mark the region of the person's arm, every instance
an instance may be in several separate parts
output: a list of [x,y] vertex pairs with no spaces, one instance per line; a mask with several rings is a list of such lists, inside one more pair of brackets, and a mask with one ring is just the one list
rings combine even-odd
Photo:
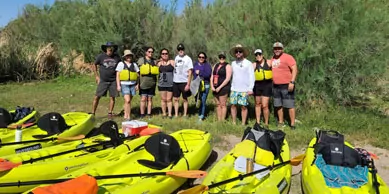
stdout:
[[216,88],[214,88],[214,84],[213,81],[214,77],[213,73],[216,65],[214,65],[213,69],[211,66],[211,73],[210,82],[210,86],[213,92],[214,90],[215,92]]
[[188,64],[189,62],[188,73],[188,80],[187,85],[189,88],[191,83],[192,77],[193,63],[191,59],[189,57]]
[[134,67],[136,72],[137,72],[138,76],[138,78],[136,82],[136,88],[134,89],[139,90],[140,76],[140,70],[138,65],[136,64],[138,63],[134,63]]
[[95,62],[94,63],[91,68],[92,68],[92,70],[95,76],[96,83],[99,84],[100,80],[100,79],[97,69],[97,65],[99,65],[101,60],[100,57],[101,59],[101,55],[98,55],[96,58]]
[[121,91],[120,77],[120,73],[123,69],[124,68],[124,64],[123,63],[123,68],[121,67],[122,63],[121,61],[117,66],[116,69],[116,80],[117,90],[120,91]]
[[255,78],[254,69],[252,65],[250,63],[249,67],[249,71],[248,74],[249,82],[250,84],[248,89],[249,89],[248,93],[251,94],[253,91],[254,86],[255,82]]
[[289,67],[291,71],[292,77],[290,83],[288,85],[288,91],[291,91],[289,92],[293,91],[295,85],[294,81],[295,82],[297,76],[298,70],[296,62],[294,58],[292,56],[291,58],[291,66],[289,66]]

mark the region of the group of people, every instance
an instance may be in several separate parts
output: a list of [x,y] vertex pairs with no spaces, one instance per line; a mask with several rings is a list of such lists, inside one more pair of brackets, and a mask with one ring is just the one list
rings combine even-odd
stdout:
[[[239,44],[230,49],[230,54],[235,60],[229,64],[226,60],[226,52],[218,53],[219,62],[212,66],[207,60],[206,52],[198,52],[198,59],[193,63],[192,59],[185,53],[185,46],[181,43],[177,45],[177,54],[174,60],[169,59],[169,50],[165,48],[160,50],[158,61],[153,57],[154,47],[146,47],[144,57],[139,58],[137,62],[134,61],[134,55],[131,50],[125,50],[122,58],[117,54],[118,46],[111,42],[101,46],[103,53],[98,55],[92,69],[96,78],[97,88],[93,103],[92,113],[95,114],[100,98],[110,92],[110,103],[108,116],[113,116],[114,103],[119,91],[124,98],[124,119],[129,120],[131,116],[131,101],[138,90],[141,97],[140,104],[140,117],[151,116],[153,105],[153,98],[156,94],[157,86],[161,99],[161,105],[163,117],[173,118],[173,106],[174,108],[174,117],[179,117],[179,102],[181,96],[183,101],[183,117],[187,117],[188,105],[188,97],[194,94],[198,108],[199,120],[204,120],[206,115],[206,101],[211,90],[215,101],[217,118],[220,122],[226,119],[228,97],[231,108],[232,123],[236,124],[238,105],[241,109],[242,125],[246,124],[247,120],[249,101],[249,96],[253,95],[255,100],[255,108],[256,122],[261,125],[261,115],[263,119],[265,128],[269,126],[269,101],[273,96],[274,107],[277,113],[279,127],[284,127],[284,108],[288,110],[291,129],[295,129],[295,104],[294,100],[295,82],[297,74],[297,66],[294,57],[283,52],[284,48],[283,44],[279,42],[274,43],[272,59],[266,59],[261,49],[254,50],[255,62],[248,61],[249,49]],[[99,65],[99,71],[96,70]]]

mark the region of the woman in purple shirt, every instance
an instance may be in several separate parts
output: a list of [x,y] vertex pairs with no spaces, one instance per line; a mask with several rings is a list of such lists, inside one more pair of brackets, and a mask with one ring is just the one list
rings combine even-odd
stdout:
[[[206,106],[206,102],[210,87],[210,79],[212,72],[212,68],[210,64],[206,61],[207,57],[205,53],[201,51],[198,55],[198,60],[194,65],[193,71],[194,79],[196,79],[198,75],[204,83],[204,90],[202,91],[200,90],[198,94],[199,96],[198,96],[201,101],[200,100],[199,116],[199,120],[203,120],[205,117]],[[196,98],[197,100],[197,95]]]

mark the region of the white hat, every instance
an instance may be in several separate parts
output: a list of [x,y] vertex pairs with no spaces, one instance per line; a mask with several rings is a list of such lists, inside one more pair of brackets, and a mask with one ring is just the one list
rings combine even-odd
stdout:
[[256,49],[254,52],[254,54],[258,54],[257,53],[263,54],[263,51],[260,49]]

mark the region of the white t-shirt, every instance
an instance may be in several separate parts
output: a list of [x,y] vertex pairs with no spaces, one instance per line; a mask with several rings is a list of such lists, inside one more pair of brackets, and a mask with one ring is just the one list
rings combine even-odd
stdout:
[[[119,62],[116,68],[116,71],[119,72],[123,70],[124,69],[124,65],[127,65],[128,68],[130,68],[130,65],[124,64],[123,62]],[[126,85],[133,85],[137,83],[137,81],[120,81],[121,84]],[[133,61],[135,71],[138,72],[139,72],[139,68],[137,64],[134,62]]]
[[244,59],[240,61],[233,61],[231,64],[232,70],[232,74],[231,91],[242,92],[246,92],[253,91],[253,89],[255,81],[254,69],[251,62],[246,59]]
[[193,69],[193,64],[192,59],[188,56],[187,55],[180,57],[182,56],[177,55],[175,59],[175,68],[173,76],[173,82],[178,83],[187,83],[188,81],[188,70]]

